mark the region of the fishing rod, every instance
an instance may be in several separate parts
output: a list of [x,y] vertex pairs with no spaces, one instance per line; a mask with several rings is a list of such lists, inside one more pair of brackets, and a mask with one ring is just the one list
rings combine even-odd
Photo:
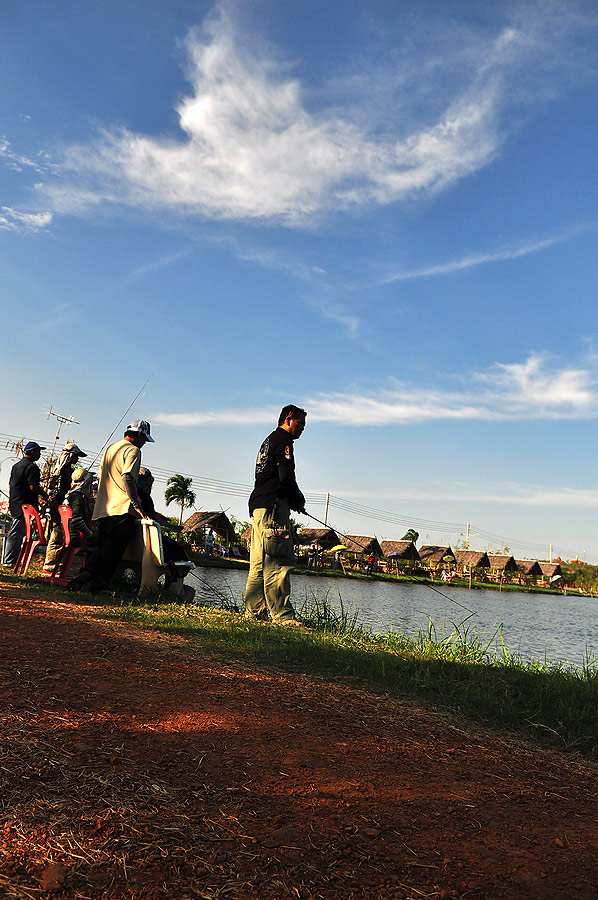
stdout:
[[118,428],[121,424],[153,376],[153,372],[147,379],[136,395],[135,397],[126,410],[103,445],[87,468],[91,469],[105,449]]
[[[467,607],[423,580],[414,579],[413,583],[428,587],[431,590],[439,594],[443,597],[461,608],[472,615],[477,615],[477,611],[473,611]],[[323,522],[305,510],[306,515],[307,515],[315,521],[326,528],[332,528],[329,524]],[[350,540],[365,551],[368,549],[358,541],[351,537]],[[335,528],[332,530],[343,538],[348,536]]]

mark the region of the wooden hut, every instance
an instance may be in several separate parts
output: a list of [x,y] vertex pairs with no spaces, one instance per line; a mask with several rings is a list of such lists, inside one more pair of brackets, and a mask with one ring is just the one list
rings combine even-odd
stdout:
[[402,541],[385,540],[380,543],[381,548],[386,561],[380,564],[380,568],[384,571],[398,575],[400,568],[403,573],[406,569],[412,574],[420,560],[419,554],[413,541],[402,540]]
[[491,572],[490,577],[494,580],[502,582],[508,579],[509,575],[518,572],[518,566],[513,556],[504,554],[488,554]]
[[328,550],[342,543],[335,531],[329,528],[302,528],[298,535],[298,543],[302,546],[313,546],[323,550]]
[[542,577],[542,570],[537,560],[516,560],[519,572],[525,582],[530,582],[535,583],[537,579]]
[[419,548],[419,556],[422,563],[425,567],[434,570],[441,570],[447,568],[451,568],[454,563],[455,555],[450,545],[449,546],[431,545],[424,545]]
[[539,565],[542,572],[542,583],[549,584],[557,581],[563,577],[562,569],[559,563],[539,561]]
[[379,557],[383,555],[381,547],[376,537],[360,535],[351,535],[345,534],[342,538],[342,542],[349,552],[364,555],[372,555]]
[[191,515],[183,524],[182,533],[193,533],[202,529],[201,542],[203,546],[203,530],[210,528],[224,540],[228,544],[237,542],[237,538],[236,533],[230,521],[224,512],[204,512],[200,511]]
[[490,569],[490,562],[487,553],[483,551],[467,550],[461,549],[454,552],[457,568],[463,572],[469,574],[478,569]]
[[400,541],[386,540],[379,543],[384,557],[388,558],[391,554],[402,560],[417,561],[421,559],[413,541]]

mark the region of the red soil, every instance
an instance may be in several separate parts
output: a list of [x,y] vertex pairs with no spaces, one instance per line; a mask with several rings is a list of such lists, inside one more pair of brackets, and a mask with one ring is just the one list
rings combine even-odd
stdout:
[[597,778],[593,767],[560,755],[449,724],[434,712],[337,683],[261,669],[212,654],[183,639],[93,618],[94,608],[0,583],[0,894],[10,898],[202,898],[372,898],[539,898],[597,898],[598,890]]

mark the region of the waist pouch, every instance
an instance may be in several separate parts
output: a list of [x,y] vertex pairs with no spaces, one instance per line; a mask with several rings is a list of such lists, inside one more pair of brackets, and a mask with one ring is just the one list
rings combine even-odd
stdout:
[[263,536],[264,550],[268,556],[288,559],[292,555],[293,540],[291,532],[286,526],[274,523],[265,528]]

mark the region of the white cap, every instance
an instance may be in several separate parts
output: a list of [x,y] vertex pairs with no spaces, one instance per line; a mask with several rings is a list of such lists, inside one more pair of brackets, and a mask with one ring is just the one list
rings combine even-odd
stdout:
[[150,430],[150,424],[145,420],[136,420],[126,427],[126,432],[138,432],[144,434],[148,442],[155,442],[153,437],[151,437]]
[[65,443],[64,450],[68,452],[73,454],[77,454],[78,456],[83,457],[87,456],[87,454],[81,450],[77,444],[71,440],[67,440]]

